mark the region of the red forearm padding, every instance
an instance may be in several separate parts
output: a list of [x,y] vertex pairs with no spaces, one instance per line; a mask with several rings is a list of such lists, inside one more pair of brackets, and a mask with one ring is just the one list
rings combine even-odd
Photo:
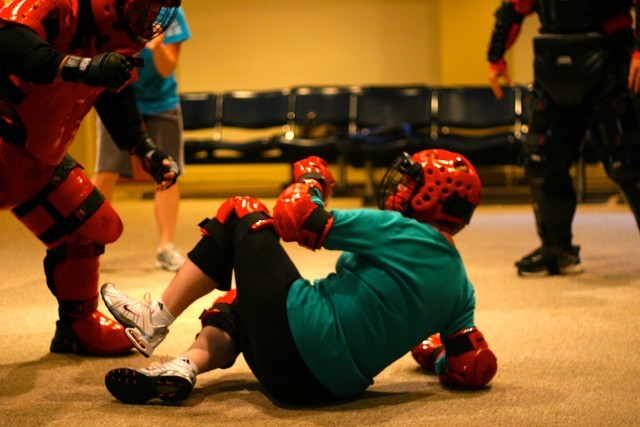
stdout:
[[301,245],[314,250],[321,247],[333,222],[333,216],[311,200],[310,187],[307,183],[295,183],[286,188],[280,196],[274,208],[274,226],[279,236],[286,242],[296,241]]

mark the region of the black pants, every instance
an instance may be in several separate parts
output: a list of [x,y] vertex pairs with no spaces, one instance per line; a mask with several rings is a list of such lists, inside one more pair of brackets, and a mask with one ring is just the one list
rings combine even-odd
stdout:
[[544,246],[554,246],[569,249],[572,244],[572,224],[577,202],[570,171],[571,166],[580,154],[585,133],[589,130],[592,159],[602,162],[609,177],[620,186],[640,227],[640,114],[638,98],[627,89],[628,58],[613,52],[607,64],[606,72],[600,84],[596,86],[583,103],[573,106],[560,106],[553,102],[553,97],[536,81],[531,101],[530,131],[525,144],[525,168],[530,182],[538,232]]
[[[280,244],[278,236],[271,228],[255,232],[249,228],[262,214],[251,214],[239,221],[233,219],[223,226],[215,219],[208,222],[205,227],[208,233],[189,254],[190,260],[220,284],[221,289],[228,289],[231,285],[231,273],[235,272],[237,295],[236,301],[232,305],[232,312],[235,318],[237,334],[234,338],[247,363],[264,388],[273,398],[284,403],[301,404],[326,403],[337,399],[310,372],[297,349],[290,330],[286,308],[287,294],[292,283],[301,275]],[[224,325],[214,325],[224,329]]]

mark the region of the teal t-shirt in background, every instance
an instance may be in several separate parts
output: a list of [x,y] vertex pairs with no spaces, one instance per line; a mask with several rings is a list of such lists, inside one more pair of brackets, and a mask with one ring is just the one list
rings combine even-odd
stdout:
[[[141,113],[148,115],[162,113],[176,108],[179,104],[178,84],[174,73],[165,78],[158,73],[153,60],[153,54],[148,48],[144,48],[139,56],[144,62],[144,66],[138,69],[138,80],[132,84],[136,94],[138,107]],[[163,43],[168,44],[179,43],[187,40],[192,36],[182,8],[180,6],[174,20],[164,33],[164,38]]]

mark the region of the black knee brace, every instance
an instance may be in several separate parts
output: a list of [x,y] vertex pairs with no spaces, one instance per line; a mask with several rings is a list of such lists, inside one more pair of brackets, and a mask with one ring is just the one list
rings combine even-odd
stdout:
[[[219,329],[225,332],[230,336],[234,343],[236,348],[236,356],[240,353],[241,349],[240,340],[240,318],[237,312],[237,304],[236,291],[232,290],[222,297],[217,299],[214,303],[211,308],[204,310],[200,317],[202,327],[211,326]],[[226,369],[234,365],[235,359],[225,367],[222,369]]]

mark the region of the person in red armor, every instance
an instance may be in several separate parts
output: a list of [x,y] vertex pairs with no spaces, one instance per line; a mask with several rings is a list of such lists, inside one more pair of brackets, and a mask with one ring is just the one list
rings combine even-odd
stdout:
[[[142,49],[147,41],[163,32],[174,17],[173,10],[180,5],[180,0],[14,0],[0,8],[0,209],[8,209],[47,246],[44,267],[47,285],[58,301],[59,317],[49,351],[58,353],[77,352],[112,355],[129,351],[131,347],[121,326],[98,311],[98,285],[99,257],[104,251],[105,244],[114,242],[122,233],[122,224],[117,214],[90,182],[80,166],[67,152],[85,115],[94,107],[119,146],[142,159],[144,167],[154,178],[160,188],[169,188],[176,180],[179,171],[173,159],[156,149],[143,127],[130,83],[135,77],[134,68],[137,63],[132,57]],[[159,24],[153,25],[162,7],[167,10]]]
[[519,275],[561,274],[581,272],[579,246],[572,244],[572,226],[577,200],[569,170],[583,149],[582,143],[588,135],[596,156],[603,164],[607,174],[621,189],[640,227],[640,124],[637,94],[640,90],[640,35],[633,30],[633,16],[638,16],[636,0],[504,0],[495,15],[496,20],[488,51],[489,79],[497,97],[502,98],[501,82],[511,83],[503,53],[515,43],[523,18],[537,12],[541,22],[540,32],[534,39],[534,86],[530,102],[531,110],[529,130],[524,146],[524,165],[530,184],[538,233],[543,245],[516,262]]

